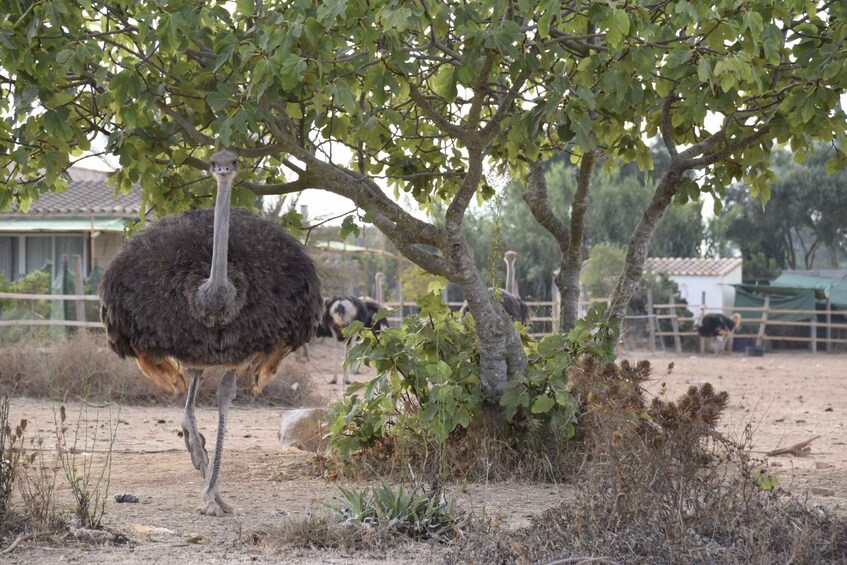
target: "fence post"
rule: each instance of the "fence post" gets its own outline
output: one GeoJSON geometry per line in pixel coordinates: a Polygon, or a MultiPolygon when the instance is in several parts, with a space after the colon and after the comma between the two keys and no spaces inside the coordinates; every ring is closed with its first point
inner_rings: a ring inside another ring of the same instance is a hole
{"type": "MultiPolygon", "coordinates": [[[[701,300],[700,315],[698,323],[699,324],[701,323],[704,316],[705,316],[706,292],[702,290],[701,296],[701,300]]],[[[699,338],[699,345],[700,355],[705,354],[705,339],[701,335],[699,338]]]]}
{"type": "Polygon", "coordinates": [[[383,284],[384,274],[381,272],[377,272],[375,275],[375,300],[382,306],[384,299],[384,295],[383,284]]]}
{"type": "Polygon", "coordinates": [[[831,352],[831,329],[831,301],[829,297],[827,297],[826,304],[826,352],[829,353],[831,352]]]}
{"type": "MultiPolygon", "coordinates": [[[[72,273],[74,278],[75,292],[78,295],[84,295],[84,288],[82,274],[82,270],[81,255],[72,255],[72,273]]],[[[78,321],[86,321],[85,304],[84,300],[77,300],[75,306],[76,315],[75,318],[78,321]]]]}
{"type": "Polygon", "coordinates": [[[818,315],[814,314],[812,320],[810,328],[810,337],[811,339],[810,346],[812,353],[817,353],[817,316],[818,315]]]}
{"type": "Polygon", "coordinates": [[[647,304],[648,326],[648,330],[650,341],[650,349],[654,354],[656,351],[656,337],[654,312],[653,307],[652,290],[648,286],[647,291],[647,304]]]}
{"type": "Polygon", "coordinates": [[[673,293],[670,293],[669,297],[670,311],[670,316],[674,340],[674,346],[676,354],[681,354],[681,338],[679,334],[679,329],[678,320],[673,293]]]}
{"type": "Polygon", "coordinates": [[[761,319],[756,341],[756,347],[763,347],[764,338],[766,337],[766,324],[768,316],[770,297],[769,295],[765,295],[761,319]]]}

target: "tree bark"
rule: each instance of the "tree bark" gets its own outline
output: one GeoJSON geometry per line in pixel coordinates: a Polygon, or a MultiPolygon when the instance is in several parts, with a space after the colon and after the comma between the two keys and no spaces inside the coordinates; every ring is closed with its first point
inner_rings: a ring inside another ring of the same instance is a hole
{"type": "Polygon", "coordinates": [[[556,216],[549,201],[547,187],[541,160],[531,163],[526,187],[523,197],[537,221],[555,238],[560,250],[560,269],[555,281],[561,297],[560,316],[560,327],[556,330],[565,333],[573,328],[578,317],[578,304],[580,292],[579,279],[583,260],[584,224],[588,206],[588,196],[591,178],[597,157],[597,152],[590,152],[582,157],[577,178],[577,190],[571,205],[570,229],[561,219],[556,216]]]}

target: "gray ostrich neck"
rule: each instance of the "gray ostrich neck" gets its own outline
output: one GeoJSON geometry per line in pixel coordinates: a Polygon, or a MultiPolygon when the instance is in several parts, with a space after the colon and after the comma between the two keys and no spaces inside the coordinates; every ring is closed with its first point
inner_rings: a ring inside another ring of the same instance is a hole
{"type": "Polygon", "coordinates": [[[210,286],[215,287],[227,286],[227,271],[228,237],[229,230],[231,189],[233,181],[231,176],[224,179],[219,179],[214,216],[212,261],[209,282],[210,286]]]}
{"type": "Polygon", "coordinates": [[[516,295],[515,288],[514,268],[512,260],[506,260],[506,267],[507,265],[506,271],[505,290],[508,292],[516,295]]]}

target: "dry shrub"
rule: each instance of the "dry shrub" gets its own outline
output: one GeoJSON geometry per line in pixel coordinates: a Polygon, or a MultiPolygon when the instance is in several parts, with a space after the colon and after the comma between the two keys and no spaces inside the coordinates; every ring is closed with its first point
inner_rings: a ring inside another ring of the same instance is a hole
{"type": "MultiPolygon", "coordinates": [[[[53,398],[62,401],[81,398],[90,401],[112,401],[127,404],[147,404],[155,402],[183,403],[184,395],[173,396],[144,377],[133,359],[120,359],[108,346],[102,331],[79,330],[72,333],[67,339],[53,342],[28,341],[0,348],[0,390],[14,391],[16,395],[53,398]]],[[[252,383],[245,379],[240,380],[236,403],[259,403],[291,407],[324,404],[315,391],[311,376],[305,367],[287,362],[280,370],[278,378],[269,384],[259,398],[254,398],[250,390],[252,383]]],[[[216,404],[216,390],[224,369],[206,369],[198,394],[198,403],[216,404]]]]}
{"type": "Polygon", "coordinates": [[[133,360],[119,358],[107,345],[102,332],[80,330],[72,333],[67,339],[48,343],[36,341],[30,341],[0,348],[0,373],[8,378],[1,385],[10,388],[8,377],[16,376],[14,390],[17,395],[36,397],[45,397],[63,400],[68,399],[107,400],[131,403],[147,403],[157,398],[170,396],[143,377],[133,360]]]}
{"type": "Polygon", "coordinates": [[[650,363],[605,365],[587,356],[569,370],[569,378],[585,409],[580,425],[589,458],[577,482],[577,500],[551,509],[535,519],[531,527],[515,532],[489,532],[463,546],[454,561],[519,563],[571,559],[577,556],[624,563],[806,563],[843,562],[847,553],[847,522],[831,515],[821,508],[810,508],[777,488],[764,463],[750,456],[750,430],[738,441],[720,435],[715,428],[727,403],[727,393],[717,393],[710,384],[692,388],[675,403],[659,397],[647,404],[640,384],[650,377],[650,363]]]}
{"type": "Polygon", "coordinates": [[[558,436],[537,420],[524,420],[516,424],[507,423],[499,408],[493,408],[473,422],[469,428],[457,428],[443,444],[433,441],[426,441],[414,435],[398,435],[380,438],[374,445],[355,452],[346,460],[331,452],[319,459],[326,475],[354,480],[384,479],[391,480],[423,480],[435,484],[445,481],[460,482],[517,481],[540,482],[559,482],[571,479],[581,456],[580,445],[566,438],[558,436]]]}

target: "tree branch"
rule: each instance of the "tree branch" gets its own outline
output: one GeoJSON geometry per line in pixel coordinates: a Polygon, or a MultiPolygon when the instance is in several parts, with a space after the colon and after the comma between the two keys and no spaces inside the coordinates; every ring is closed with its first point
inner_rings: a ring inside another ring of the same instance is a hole
{"type": "Polygon", "coordinates": [[[671,157],[675,157],[678,153],[676,145],[673,139],[672,126],[670,115],[672,104],[675,99],[674,91],[671,91],[664,100],[662,108],[661,135],[664,143],[671,157]]]}
{"type": "Polygon", "coordinates": [[[539,159],[530,164],[527,186],[523,194],[523,199],[529,208],[535,220],[552,235],[557,243],[563,255],[570,244],[570,232],[567,226],[561,219],[557,217],[549,201],[546,181],[542,161],[539,159]]]}
{"type": "Polygon", "coordinates": [[[467,135],[466,130],[452,123],[435,109],[421,92],[415,84],[409,82],[410,88],[410,96],[415,103],[420,109],[424,115],[443,131],[459,139],[464,139],[467,135]]]}

